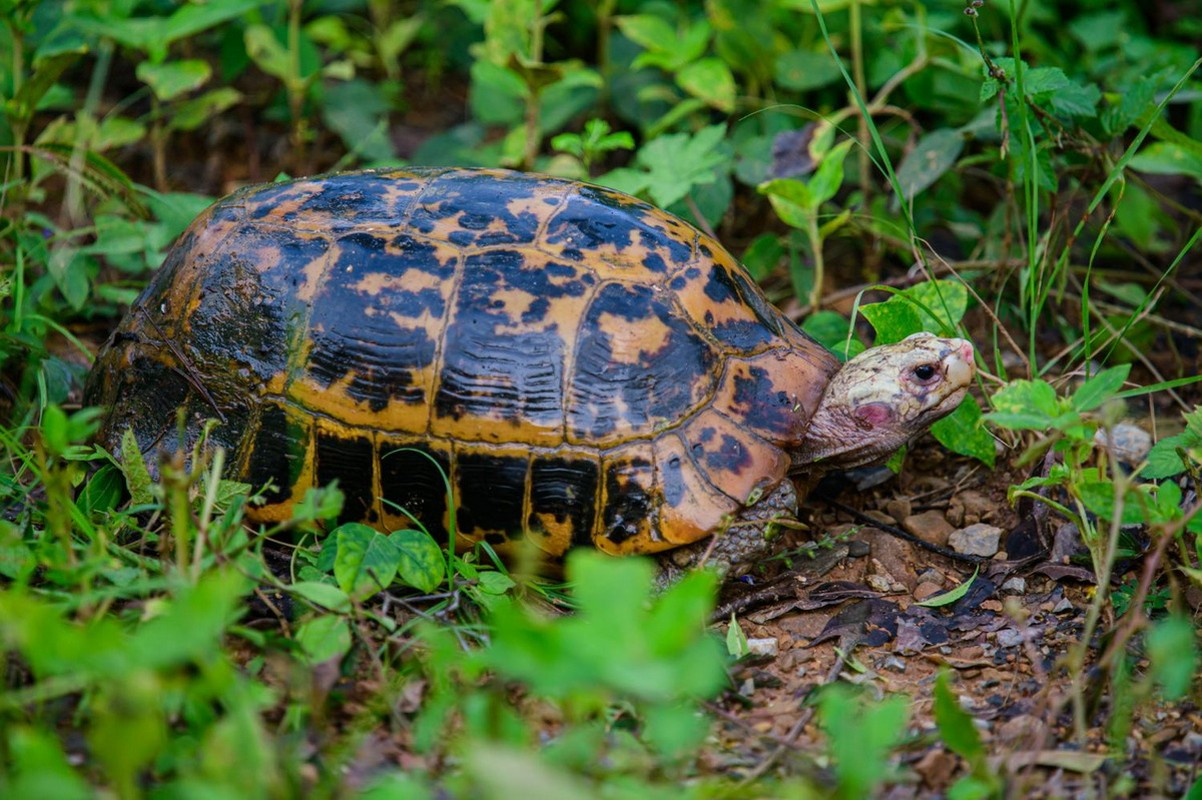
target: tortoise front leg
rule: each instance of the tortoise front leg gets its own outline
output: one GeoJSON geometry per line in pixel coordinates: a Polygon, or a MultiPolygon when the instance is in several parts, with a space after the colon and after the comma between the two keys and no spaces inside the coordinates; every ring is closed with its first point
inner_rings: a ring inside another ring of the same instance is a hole
{"type": "Polygon", "coordinates": [[[681,578],[686,571],[702,566],[714,568],[722,578],[739,576],[747,572],[769,549],[771,540],[782,527],[798,528],[803,526],[797,519],[798,499],[796,488],[791,480],[785,479],[757,501],[743,508],[741,513],[715,534],[699,541],[664,553],[658,560],[659,570],[656,580],[656,586],[662,590],[681,578]]]}

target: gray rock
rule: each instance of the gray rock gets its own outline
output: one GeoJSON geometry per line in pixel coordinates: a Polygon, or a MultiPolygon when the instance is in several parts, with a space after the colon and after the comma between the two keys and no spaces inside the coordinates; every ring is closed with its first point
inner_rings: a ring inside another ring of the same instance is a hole
{"type": "Polygon", "coordinates": [[[948,539],[949,546],[958,553],[986,557],[991,557],[997,553],[999,549],[1001,536],[1003,532],[1001,528],[983,523],[977,523],[951,533],[948,539]]]}

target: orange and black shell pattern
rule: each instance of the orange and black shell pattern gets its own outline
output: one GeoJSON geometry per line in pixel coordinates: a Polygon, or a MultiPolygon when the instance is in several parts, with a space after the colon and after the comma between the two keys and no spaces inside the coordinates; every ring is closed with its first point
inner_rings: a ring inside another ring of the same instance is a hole
{"type": "Polygon", "coordinates": [[[114,451],[129,427],[145,452],[191,447],[207,419],[219,420],[209,439],[227,449],[230,476],[267,488],[265,504],[251,512],[258,521],[283,520],[308,488],[336,481],[346,496],[342,517],[392,531],[418,522],[437,536],[454,524],[459,547],[484,539],[503,548],[525,537],[553,556],[582,543],[610,553],[650,553],[699,540],[738,517],[748,500],[781,482],[837,361],[769,304],[738,264],[715,241],[686,223],[633,197],[580,182],[500,170],[402,169],[351,173],[247,188],[215,204],[188,229],[101,352],[87,389],[87,402],[108,407],[100,442],[114,451]],[[456,509],[448,507],[446,475],[456,509]]]}

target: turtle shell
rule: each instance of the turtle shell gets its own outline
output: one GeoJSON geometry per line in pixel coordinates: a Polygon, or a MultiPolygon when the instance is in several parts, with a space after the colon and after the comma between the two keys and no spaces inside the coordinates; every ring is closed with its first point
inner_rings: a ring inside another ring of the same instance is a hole
{"type": "Polygon", "coordinates": [[[771,306],[722,246],[681,220],[625,194],[574,181],[499,170],[405,169],[351,173],[247,188],[215,204],[189,227],[101,352],[87,388],[86,402],[107,406],[100,442],[115,451],[129,427],[145,452],[191,447],[209,418],[218,420],[208,439],[227,448],[228,475],[266,489],[266,503],[249,512],[258,521],[284,520],[308,488],[336,481],[346,497],[341,520],[360,520],[387,531],[420,523],[435,535],[453,529],[462,548],[482,539],[501,546],[526,536],[552,555],[584,543],[611,553],[654,552],[701,539],[731,521],[752,497],[786,479],[791,450],[801,438],[838,361],[771,306]]]}

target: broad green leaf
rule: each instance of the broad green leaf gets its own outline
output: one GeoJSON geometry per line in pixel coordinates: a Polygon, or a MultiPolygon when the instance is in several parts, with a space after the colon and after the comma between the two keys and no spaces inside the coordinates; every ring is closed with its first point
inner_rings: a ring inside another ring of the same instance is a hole
{"type": "Polygon", "coordinates": [[[386,125],[389,105],[380,87],[361,79],[354,79],[333,84],[327,88],[322,109],[322,118],[332,131],[337,133],[349,150],[368,162],[378,162],[395,158],[395,149],[387,134],[386,125]]]}
{"type": "Polygon", "coordinates": [[[125,477],[127,487],[130,493],[132,505],[137,506],[147,505],[153,502],[154,498],[151,488],[153,483],[139,445],[131,427],[122,434],[120,458],[121,469],[125,477]]]}
{"type": "Polygon", "coordinates": [[[121,499],[124,480],[120,470],[112,464],[104,464],[90,478],[77,499],[77,503],[81,511],[87,514],[101,513],[115,510],[121,499]]]}
{"type": "Polygon", "coordinates": [[[90,285],[88,277],[90,258],[77,246],[70,244],[62,244],[52,249],[47,267],[56,285],[73,309],[80,310],[88,300],[90,285]]]}
{"type": "Polygon", "coordinates": [[[517,585],[515,581],[504,573],[494,570],[484,570],[478,573],[476,580],[481,591],[487,594],[501,596],[517,585]]]}
{"type": "Polygon", "coordinates": [[[927,607],[940,607],[952,604],[966,595],[974,582],[979,572],[979,566],[970,578],[964,581],[949,591],[931,597],[925,600],[916,602],[915,605],[927,607]]]}
{"type": "Polygon", "coordinates": [[[847,361],[866,349],[864,345],[856,336],[848,337],[850,322],[839,313],[828,310],[821,310],[807,316],[802,322],[801,328],[843,361],[847,361]]]}
{"type": "Polygon", "coordinates": [[[662,135],[645,144],[638,152],[637,163],[646,169],[646,175],[643,179],[629,170],[615,170],[602,178],[601,182],[622,190],[629,185],[640,183],[645,184],[646,192],[658,206],[667,207],[683,199],[696,186],[712,183],[718,179],[718,169],[729,163],[724,147],[725,125],[715,125],[703,129],[692,135],[683,133],[662,135]]]}
{"type": "Polygon", "coordinates": [[[173,130],[194,130],[243,100],[242,93],[231,87],[220,87],[194,98],[178,103],[169,119],[168,123],[173,130]]]}
{"type": "MultiPolygon", "coordinates": [[[[1109,480],[1081,480],[1075,487],[1078,495],[1088,511],[1106,520],[1113,520],[1116,510],[1115,485],[1109,480]]],[[[1123,499],[1120,522],[1124,525],[1131,525],[1154,521],[1147,519],[1149,507],[1155,508],[1155,504],[1147,494],[1149,487],[1146,483],[1128,490],[1123,499]]]]}
{"type": "Polygon", "coordinates": [[[474,117],[482,123],[493,125],[514,125],[522,121],[530,91],[520,76],[512,70],[485,60],[478,60],[471,67],[471,88],[469,100],[474,117]]]}
{"type": "Polygon", "coordinates": [[[1096,409],[1112,398],[1122,387],[1130,371],[1131,364],[1123,364],[1105,370],[1091,377],[1074,392],[1070,399],[1071,407],[1078,412],[1087,412],[1096,409]]]}
{"type": "Polygon", "coordinates": [[[165,22],[163,33],[167,43],[186,38],[225,22],[241,17],[248,12],[262,5],[262,0],[222,0],[218,2],[190,2],[179,5],[165,22]]]}
{"type": "Polygon", "coordinates": [[[831,148],[823,155],[816,171],[807,181],[815,209],[835,196],[842,184],[844,176],[844,161],[854,141],[848,139],[831,148]]]}
{"type": "Polygon", "coordinates": [[[655,751],[669,758],[678,758],[687,754],[695,753],[702,744],[710,730],[712,720],[706,715],[701,713],[692,703],[683,702],[678,704],[653,706],[646,711],[642,734],[651,745],[655,751]]]}
{"type": "Polygon", "coordinates": [[[783,53],[777,57],[775,68],[775,82],[784,88],[796,91],[808,91],[832,84],[839,80],[841,76],[836,63],[828,51],[815,52],[806,50],[792,50],[783,53]]]}
{"type": "Polygon", "coordinates": [[[738,622],[734,613],[732,612],[730,618],[726,638],[726,647],[728,655],[736,659],[742,658],[746,656],[750,653],[750,648],[746,636],[738,622]]]}
{"type": "Polygon", "coordinates": [[[733,75],[724,62],[716,58],[704,58],[683,66],[676,74],[676,83],[687,92],[723,112],[730,113],[735,110],[736,86],[733,75]]]}
{"type": "Polygon", "coordinates": [[[41,422],[41,436],[46,449],[52,454],[60,454],[66,452],[71,444],[67,414],[57,405],[49,405],[43,410],[41,422]]]}
{"type": "Polygon", "coordinates": [[[649,50],[669,49],[678,39],[677,33],[673,26],[661,17],[651,14],[617,16],[613,19],[623,34],[640,46],[649,50]]]}
{"type": "Polygon", "coordinates": [[[766,194],[780,219],[792,227],[806,229],[818,204],[815,200],[809,186],[801,180],[790,178],[783,178],[768,181],[759,185],[758,190],[761,194],[766,194]]]}
{"type": "Polygon", "coordinates": [[[936,280],[919,283],[890,298],[890,302],[896,298],[902,302],[911,302],[918,308],[924,330],[943,335],[953,335],[967,310],[968,300],[968,290],[962,282],[950,280],[936,280]]]}
{"type": "Polygon", "coordinates": [[[444,580],[446,573],[445,557],[442,548],[426,533],[416,530],[403,530],[392,533],[388,538],[395,547],[399,555],[398,576],[401,581],[425,593],[433,592],[444,580]]]}
{"type": "Polygon", "coordinates": [[[351,609],[351,602],[349,596],[340,588],[331,584],[315,581],[301,581],[287,586],[288,590],[313,603],[335,612],[345,613],[351,609]]]}
{"type": "Polygon", "coordinates": [[[1068,86],[1051,93],[1047,99],[1054,112],[1062,116],[1078,118],[1091,118],[1097,116],[1097,106],[1102,96],[1101,90],[1094,84],[1084,85],[1071,81],[1068,86]]]}
{"type": "Polygon", "coordinates": [[[168,101],[202,86],[211,76],[211,67],[206,61],[195,59],[168,61],[162,65],[144,61],[138,64],[135,71],[138,79],[149,85],[157,98],[162,101],[168,101]]]}
{"type": "Polygon", "coordinates": [[[1152,174],[1177,175],[1186,175],[1202,180],[1202,156],[1177,144],[1165,142],[1154,142],[1144,147],[1137,155],[1130,160],[1128,167],[1137,171],[1152,174]]]}
{"type": "Polygon", "coordinates": [[[87,800],[96,796],[96,792],[71,766],[57,736],[50,732],[14,722],[6,727],[5,738],[6,752],[11,771],[5,785],[7,796],[14,798],[53,798],[57,800],[87,800]]]}
{"type": "Polygon", "coordinates": [[[932,425],[931,433],[943,446],[954,452],[976,458],[991,468],[995,464],[996,452],[995,441],[981,422],[983,418],[977,399],[969,395],[952,413],[932,425]]]}
{"type": "Polygon", "coordinates": [[[1147,463],[1140,473],[1141,477],[1152,480],[1161,479],[1177,475],[1185,470],[1185,465],[1176,450],[1202,446],[1202,440],[1197,437],[1190,432],[1185,432],[1172,436],[1163,438],[1154,444],[1147,457],[1147,463]]]}
{"type": "Polygon", "coordinates": [[[268,26],[261,24],[252,24],[247,27],[244,33],[244,42],[247,54],[262,71],[283,81],[288,80],[291,72],[290,57],[286,48],[268,26]]]}
{"type": "Polygon", "coordinates": [[[891,771],[889,754],[906,734],[909,701],[903,697],[895,696],[880,702],[868,702],[840,685],[825,688],[819,699],[819,719],[828,736],[830,753],[834,757],[838,788],[837,797],[864,798],[876,796],[875,788],[891,771]]]}
{"type": "Polygon", "coordinates": [[[1171,702],[1178,701],[1188,693],[1195,680],[1199,657],[1195,624],[1186,616],[1174,615],[1155,623],[1147,634],[1147,651],[1153,677],[1160,685],[1165,698],[1171,702]]]}
{"type": "Polygon", "coordinates": [[[1030,95],[1046,94],[1064,89],[1069,86],[1071,82],[1062,69],[1055,67],[1028,68],[1023,73],[1024,84],[1023,89],[1030,95]]]}
{"type": "Polygon", "coordinates": [[[954,752],[970,762],[984,755],[985,750],[973,719],[961,706],[949,683],[948,670],[942,670],[937,677],[934,688],[934,700],[933,711],[942,741],[954,752]]]}
{"type": "Polygon", "coordinates": [[[334,574],[340,588],[349,595],[357,599],[364,599],[388,587],[395,578],[402,555],[396,545],[389,537],[362,523],[345,523],[330,533],[335,545],[334,574]]]}
{"type": "Polygon", "coordinates": [[[859,312],[872,326],[876,333],[875,344],[879,345],[897,342],[912,334],[924,330],[923,319],[920,308],[895,296],[884,302],[861,305],[859,312]]]}
{"type": "Polygon", "coordinates": [[[939,129],[925,135],[919,140],[913,150],[906,154],[897,169],[896,176],[902,191],[902,199],[909,201],[930,186],[951,168],[959,157],[964,147],[964,137],[959,131],[948,129],[939,129]]]}
{"type": "Polygon", "coordinates": [[[326,614],[311,618],[300,626],[296,634],[296,639],[311,663],[319,664],[336,658],[340,659],[350,650],[352,639],[347,619],[334,614],[326,614]]]}
{"type": "Polygon", "coordinates": [[[1017,430],[1044,430],[1049,428],[1053,422],[1062,412],[1062,405],[1051,385],[1041,380],[1014,380],[995,393],[992,399],[995,411],[985,415],[985,419],[999,426],[1017,430]]]}
{"type": "Polygon", "coordinates": [[[245,610],[244,596],[251,590],[250,581],[231,567],[205,572],[196,585],[183,589],[170,601],[163,604],[161,613],[143,624],[129,638],[124,650],[131,663],[140,668],[163,668],[211,658],[229,627],[245,610]]]}

